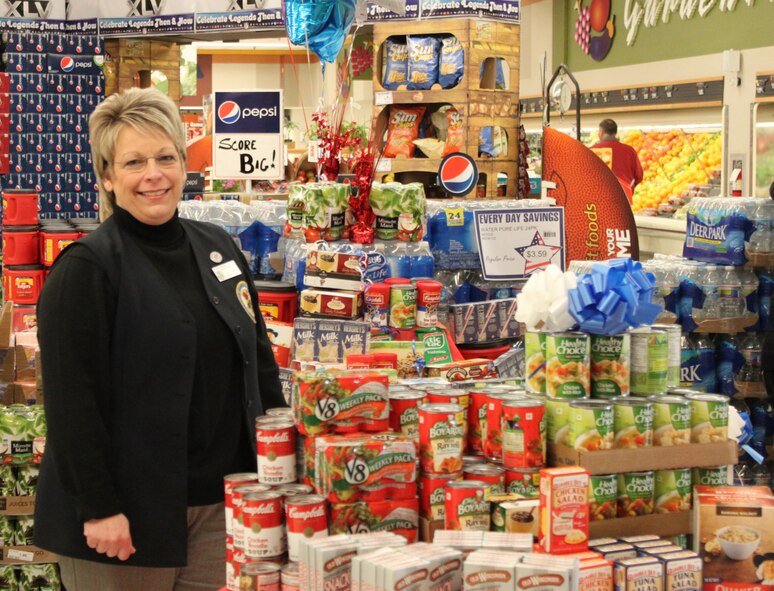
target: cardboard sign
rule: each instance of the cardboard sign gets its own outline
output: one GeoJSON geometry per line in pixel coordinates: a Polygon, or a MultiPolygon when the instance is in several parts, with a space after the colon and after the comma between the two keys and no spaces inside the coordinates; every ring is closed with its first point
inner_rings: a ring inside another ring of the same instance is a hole
{"type": "Polygon", "coordinates": [[[486,280],[509,280],[525,278],[535,271],[554,264],[563,268],[565,236],[564,227],[564,208],[552,207],[550,208],[502,209],[478,210],[474,212],[476,237],[483,274],[486,280]]]}
{"type": "Polygon", "coordinates": [[[270,180],[284,178],[284,150],[282,129],[283,107],[283,90],[268,90],[266,91],[237,91],[215,92],[215,115],[213,141],[213,159],[214,177],[219,178],[237,178],[270,180]]]}

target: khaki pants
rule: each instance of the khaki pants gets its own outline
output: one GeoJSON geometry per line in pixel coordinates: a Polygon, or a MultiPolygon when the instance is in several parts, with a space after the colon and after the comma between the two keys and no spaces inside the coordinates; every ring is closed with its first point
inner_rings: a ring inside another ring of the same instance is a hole
{"type": "Polygon", "coordinates": [[[76,559],[61,556],[59,560],[62,582],[67,591],[194,591],[217,590],[225,586],[225,530],[224,503],[188,508],[188,565],[180,568],[159,568],[116,565],[76,559]]]}

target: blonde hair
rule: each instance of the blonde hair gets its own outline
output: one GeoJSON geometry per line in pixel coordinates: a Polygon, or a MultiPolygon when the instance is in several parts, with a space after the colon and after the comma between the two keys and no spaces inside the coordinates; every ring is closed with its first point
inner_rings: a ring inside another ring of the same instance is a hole
{"type": "Polygon", "coordinates": [[[121,93],[112,95],[98,105],[89,118],[89,129],[93,166],[95,173],[100,185],[100,219],[104,220],[112,214],[115,198],[114,192],[104,189],[104,177],[112,168],[118,135],[125,126],[129,126],[142,133],[162,133],[172,140],[180,157],[184,169],[186,164],[185,133],[176,104],[164,94],[153,88],[144,89],[132,88],[121,93]]]}

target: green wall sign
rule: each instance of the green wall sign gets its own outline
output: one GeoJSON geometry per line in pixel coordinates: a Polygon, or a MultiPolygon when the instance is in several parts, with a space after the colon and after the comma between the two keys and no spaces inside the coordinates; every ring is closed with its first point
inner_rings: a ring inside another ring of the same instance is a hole
{"type": "Polygon", "coordinates": [[[774,0],[553,0],[554,15],[553,26],[553,46],[554,66],[564,62],[573,72],[720,53],[727,49],[748,49],[758,47],[774,46],[774,0]]]}

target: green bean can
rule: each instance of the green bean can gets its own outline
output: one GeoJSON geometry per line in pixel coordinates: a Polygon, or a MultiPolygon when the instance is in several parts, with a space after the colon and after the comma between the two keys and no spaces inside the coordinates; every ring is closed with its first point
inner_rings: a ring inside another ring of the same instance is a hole
{"type": "Polygon", "coordinates": [[[546,395],[551,398],[587,398],[590,393],[590,343],[588,334],[576,332],[564,333],[550,333],[546,335],[546,395]]]}
{"type": "Polygon", "coordinates": [[[661,447],[682,445],[690,443],[691,433],[691,405],[689,401],[681,396],[666,395],[664,396],[653,396],[649,398],[653,405],[654,413],[653,430],[654,428],[653,445],[661,447]]]}
{"type": "Polygon", "coordinates": [[[570,402],[569,417],[568,445],[575,449],[593,451],[611,449],[613,445],[614,413],[613,404],[604,400],[580,400],[570,402]]]}
{"type": "Polygon", "coordinates": [[[525,359],[525,367],[524,378],[526,390],[531,393],[535,393],[546,394],[546,360],[545,356],[546,350],[546,333],[535,331],[527,331],[524,337],[525,359]]]}
{"type": "Polygon", "coordinates": [[[678,387],[680,383],[681,351],[681,346],[682,326],[679,324],[654,324],[652,328],[666,332],[668,337],[667,358],[667,387],[678,387]]]}
{"type": "Polygon", "coordinates": [[[549,443],[562,444],[567,444],[569,435],[570,400],[547,398],[546,403],[547,438],[549,443]]]}
{"type": "Polygon", "coordinates": [[[692,503],[692,472],[690,468],[659,470],[655,471],[655,483],[654,487],[655,501],[654,509],[656,513],[670,513],[690,510],[692,503]]]}
{"type": "Polygon", "coordinates": [[[388,321],[390,326],[394,328],[414,328],[417,324],[417,285],[399,283],[399,284],[390,286],[390,316],[388,321]]]}
{"type": "Polygon", "coordinates": [[[596,521],[616,518],[617,512],[617,475],[613,474],[607,475],[590,475],[589,503],[590,521],[596,521]]]}
{"type": "Polygon", "coordinates": [[[700,393],[685,395],[691,405],[691,443],[706,443],[725,442],[728,437],[728,398],[721,395],[700,393]]]}
{"type": "Polygon", "coordinates": [[[614,402],[614,447],[619,449],[626,448],[640,448],[652,446],[653,430],[653,406],[651,402],[641,399],[621,399],[614,402]]]}
{"type": "Polygon", "coordinates": [[[648,328],[644,329],[637,329],[631,332],[631,393],[644,396],[664,393],[667,387],[669,338],[666,332],[648,328]]]}
{"type": "Polygon", "coordinates": [[[620,396],[628,396],[630,389],[630,337],[628,333],[614,335],[591,335],[591,398],[610,398],[620,396]]]}
{"type": "Polygon", "coordinates": [[[702,485],[709,486],[727,486],[731,484],[731,480],[729,472],[729,466],[717,466],[715,467],[694,467],[692,473],[692,482],[693,486],[698,486],[702,485]]]}
{"type": "Polygon", "coordinates": [[[653,470],[643,472],[633,472],[618,474],[618,504],[617,513],[618,517],[630,517],[653,514],[654,505],[655,479],[653,470]]]}

